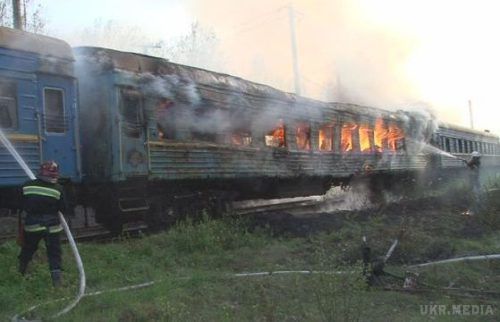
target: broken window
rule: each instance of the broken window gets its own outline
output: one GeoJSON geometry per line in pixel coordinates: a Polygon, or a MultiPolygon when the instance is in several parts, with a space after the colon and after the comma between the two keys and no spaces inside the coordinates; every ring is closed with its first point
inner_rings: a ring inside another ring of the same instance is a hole
{"type": "Polygon", "coordinates": [[[143,130],[144,125],[143,106],[143,98],[140,92],[134,90],[126,89],[121,89],[121,99],[120,110],[122,117],[122,130],[127,136],[135,138],[139,138],[143,130]]]}
{"type": "Polygon", "coordinates": [[[44,112],[45,126],[46,132],[51,133],[64,133],[66,130],[66,124],[64,106],[64,93],[62,89],[44,88],[44,112]]]}
{"type": "Polygon", "coordinates": [[[222,143],[225,141],[224,128],[225,122],[221,121],[225,119],[225,111],[223,111],[211,106],[204,106],[201,108],[196,109],[193,114],[188,113],[183,116],[184,117],[183,122],[190,125],[191,137],[195,140],[216,143],[222,143]]]}
{"type": "Polygon", "coordinates": [[[0,127],[4,129],[17,129],[18,125],[17,107],[16,100],[17,93],[16,92],[16,87],[14,83],[5,81],[0,81],[0,127]]]}
{"type": "Polygon", "coordinates": [[[285,132],[285,126],[284,122],[281,118],[277,123],[275,128],[267,133],[265,136],[265,144],[266,146],[275,147],[286,147],[285,132]]]}
{"type": "Polygon", "coordinates": [[[388,129],[384,122],[383,118],[378,118],[375,123],[374,134],[374,147],[377,152],[383,152],[387,147],[388,129]]]}
{"type": "Polygon", "coordinates": [[[367,124],[361,124],[359,127],[359,132],[360,148],[361,152],[371,152],[372,146],[370,145],[372,145],[371,141],[374,135],[374,130],[367,124]]]}
{"type": "Polygon", "coordinates": [[[155,109],[155,115],[158,134],[158,139],[175,139],[175,119],[174,102],[166,98],[160,98],[157,102],[155,109]]]}
{"type": "Polygon", "coordinates": [[[388,129],[388,145],[390,150],[393,151],[397,151],[403,149],[404,145],[404,133],[402,129],[399,126],[395,124],[389,124],[388,129]]]}
{"type": "Polygon", "coordinates": [[[297,123],[296,128],[296,139],[297,149],[300,150],[310,150],[311,146],[310,141],[310,136],[311,132],[310,125],[308,122],[302,121],[297,123]]]}
{"type": "Polygon", "coordinates": [[[333,151],[334,128],[334,124],[328,124],[319,128],[319,150],[322,151],[333,151]]]}
{"type": "Polygon", "coordinates": [[[341,134],[341,151],[344,152],[348,152],[353,150],[353,132],[357,127],[358,126],[354,123],[348,122],[349,123],[345,123],[342,125],[341,134]]]}
{"type": "Polygon", "coordinates": [[[247,130],[233,130],[229,135],[229,144],[239,146],[250,146],[252,142],[252,139],[251,132],[247,130]]]}

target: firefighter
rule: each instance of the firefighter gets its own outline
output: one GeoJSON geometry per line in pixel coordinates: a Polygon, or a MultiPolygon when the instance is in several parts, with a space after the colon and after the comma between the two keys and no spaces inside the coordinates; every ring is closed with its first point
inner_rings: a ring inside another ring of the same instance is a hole
{"type": "Polygon", "coordinates": [[[47,161],[42,163],[38,174],[37,179],[26,182],[22,187],[22,194],[23,210],[26,214],[24,222],[24,241],[19,257],[19,272],[23,275],[25,275],[27,267],[38,247],[40,240],[44,239],[46,247],[52,281],[54,287],[59,287],[61,284],[61,256],[60,233],[62,230],[58,215],[59,211],[64,212],[65,206],[62,186],[58,184],[59,172],[59,167],[57,163],[53,161],[47,161]]]}
{"type": "Polygon", "coordinates": [[[469,181],[471,186],[472,194],[472,205],[471,209],[467,211],[467,214],[473,215],[475,213],[479,210],[479,203],[481,189],[480,176],[481,154],[476,151],[472,151],[470,160],[463,160],[466,164],[470,171],[469,174],[469,181]]]}

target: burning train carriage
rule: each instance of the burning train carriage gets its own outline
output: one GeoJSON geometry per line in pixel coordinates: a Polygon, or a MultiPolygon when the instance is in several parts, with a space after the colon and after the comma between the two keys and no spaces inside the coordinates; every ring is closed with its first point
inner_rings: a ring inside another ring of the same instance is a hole
{"type": "MultiPolygon", "coordinates": [[[[87,47],[77,48],[73,51],[62,41],[0,27],[0,124],[33,171],[43,159],[55,159],[60,163],[63,178],[72,183],[78,202],[96,209],[98,220],[119,231],[123,222],[143,216],[154,225],[166,224],[183,214],[195,212],[201,208],[218,209],[225,206],[225,201],[237,198],[298,196],[324,193],[332,184],[346,184],[367,162],[373,166],[374,177],[384,178],[427,168],[464,168],[460,161],[450,157],[433,158],[433,163],[421,150],[428,141],[441,149],[464,157],[473,150],[482,152],[485,166],[500,166],[498,137],[484,133],[453,127],[440,126],[437,132],[430,122],[417,114],[389,111],[343,103],[327,103],[301,97],[231,76],[171,63],[163,59],[101,48],[87,47]],[[79,85],[79,112],[77,116],[75,74],[79,85]]],[[[11,202],[15,187],[27,179],[3,145],[0,149],[0,169],[1,207],[18,207],[11,202]]]]}
{"type": "MultiPolygon", "coordinates": [[[[64,41],[8,28],[0,27],[0,127],[32,171],[36,173],[41,161],[53,159],[59,163],[62,181],[68,183],[78,183],[81,179],[77,124],[76,85],[73,68],[74,59],[71,48],[64,41]]],[[[0,143],[0,208],[19,209],[18,187],[28,179],[25,173],[5,146],[0,143]]]]}
{"type": "Polygon", "coordinates": [[[409,117],[404,113],[391,113],[382,110],[341,103],[326,103],[301,97],[231,76],[173,63],[159,58],[95,47],[83,47],[75,49],[79,82],[83,160],[89,203],[97,207],[97,213],[107,215],[100,221],[110,221],[115,224],[141,214],[158,213],[150,218],[165,217],[166,213],[180,213],[193,211],[193,207],[204,207],[211,201],[228,198],[279,197],[323,193],[334,183],[345,183],[367,161],[372,162],[378,171],[406,171],[425,167],[425,157],[406,154],[408,144],[405,139],[405,132],[412,132],[411,124],[402,122],[409,117]]]}

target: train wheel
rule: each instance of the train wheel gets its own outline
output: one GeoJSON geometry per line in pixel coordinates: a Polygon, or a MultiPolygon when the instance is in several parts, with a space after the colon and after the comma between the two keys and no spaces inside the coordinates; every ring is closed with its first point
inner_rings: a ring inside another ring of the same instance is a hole
{"type": "Polygon", "coordinates": [[[108,230],[109,230],[112,236],[117,236],[121,234],[123,230],[123,222],[118,211],[117,207],[113,207],[113,202],[103,202],[95,207],[96,211],[96,217],[101,224],[108,230]]]}
{"type": "Polygon", "coordinates": [[[150,211],[146,214],[144,218],[147,224],[149,229],[153,231],[158,231],[166,229],[173,225],[177,221],[177,217],[174,212],[174,208],[170,204],[169,202],[159,199],[151,202],[150,211]]]}

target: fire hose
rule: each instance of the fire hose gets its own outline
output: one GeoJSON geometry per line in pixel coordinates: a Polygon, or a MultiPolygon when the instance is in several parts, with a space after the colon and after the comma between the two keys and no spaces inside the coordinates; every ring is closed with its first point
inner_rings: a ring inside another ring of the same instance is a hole
{"type": "MultiPolygon", "coordinates": [[[[86,280],[83,264],[78,250],[75,242],[68,225],[62,213],[58,211],[59,218],[68,240],[72,251],[73,252],[78,269],[80,278],[79,290],[74,300],[61,311],[55,314],[53,317],[58,317],[68,312],[75,307],[84,295],[85,294],[86,280]]],[[[16,150],[0,128],[0,140],[5,146],[19,164],[26,174],[31,180],[35,180],[36,178],[34,174],[16,150]]]]}

